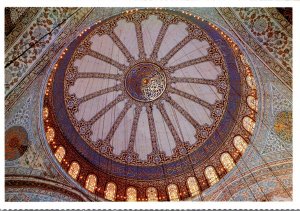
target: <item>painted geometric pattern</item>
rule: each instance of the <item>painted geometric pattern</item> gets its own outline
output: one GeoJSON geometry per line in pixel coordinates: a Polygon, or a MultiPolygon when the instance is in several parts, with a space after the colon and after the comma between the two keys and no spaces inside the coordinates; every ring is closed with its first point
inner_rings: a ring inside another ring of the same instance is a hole
{"type": "Polygon", "coordinates": [[[15,189],[8,190],[5,195],[5,201],[14,202],[57,202],[68,201],[66,202],[78,201],[78,200],[64,194],[55,192],[54,191],[44,190],[39,190],[32,188],[13,188],[15,189]]]}
{"type": "Polygon", "coordinates": [[[287,68],[287,71],[292,72],[292,37],[284,31],[282,27],[275,21],[273,20],[264,8],[236,8],[232,10],[238,15],[238,16],[251,33],[256,40],[260,42],[261,45],[271,53],[274,58],[279,60],[282,66],[287,68]]]}
{"type": "Polygon", "coordinates": [[[10,12],[15,8],[6,8],[5,11],[5,36],[5,50],[9,49],[13,44],[13,43],[17,41],[18,37],[25,31],[27,26],[33,21],[34,17],[36,17],[41,9],[42,8],[35,7],[31,7],[33,8],[28,8],[23,12],[21,16],[19,16],[17,21],[14,24],[12,21],[13,18],[11,17],[12,13],[10,12]]]}
{"type": "MultiPolygon", "coordinates": [[[[22,80],[12,89],[6,97],[5,103],[6,111],[10,109],[11,107],[19,98],[30,85],[31,85],[38,75],[48,68],[53,58],[55,58],[65,44],[77,37],[73,34],[82,28],[78,28],[84,21],[84,19],[89,13],[92,9],[90,8],[79,8],[69,21],[64,22],[62,25],[66,24],[65,25],[64,29],[58,34],[56,38],[40,57],[36,60],[37,62],[28,70],[28,74],[26,74],[22,80]]],[[[22,21],[26,22],[23,18],[22,21]]],[[[101,16],[98,17],[101,18],[101,16]]],[[[39,9],[42,10],[44,9],[39,9]]]]}
{"type": "MultiPolygon", "coordinates": [[[[255,53],[257,57],[261,59],[266,64],[270,71],[290,89],[292,89],[292,81],[291,68],[285,68],[291,65],[280,56],[276,56],[278,59],[274,59],[273,53],[274,54],[278,52],[271,52],[265,47],[260,43],[265,40],[260,39],[256,39],[256,38],[251,31],[251,25],[253,28],[253,23],[249,22],[250,17],[246,16],[244,12],[235,12],[240,10],[243,11],[243,9],[223,8],[218,8],[218,10],[223,17],[230,26],[235,32],[239,36],[244,39],[242,41],[248,45],[255,53]],[[242,17],[247,18],[246,23],[243,22],[246,21],[239,16],[239,15],[240,13],[242,17]],[[282,65],[286,63],[286,65],[282,65]]],[[[285,45],[286,42],[289,43],[291,38],[284,38],[283,40],[279,39],[277,44],[274,41],[274,37],[279,35],[274,33],[269,33],[275,36],[271,37],[274,45],[285,45]]],[[[291,52],[291,45],[287,45],[287,46],[284,50],[284,56],[291,52]]],[[[258,19],[257,27],[261,30],[263,29],[259,24],[260,21],[258,19]]],[[[249,8],[245,10],[250,12],[256,8],[249,8]]],[[[277,48],[272,46],[268,49],[277,48]]],[[[289,56],[286,57],[289,59],[289,56]]],[[[264,26],[265,24],[261,25],[264,26]]]]}
{"type": "Polygon", "coordinates": [[[64,26],[68,17],[77,9],[75,8],[44,8],[39,17],[28,26],[27,30],[23,32],[23,33],[11,48],[5,52],[5,90],[7,94],[19,81],[28,71],[35,62],[43,53],[51,43],[52,43],[56,36],[64,26]]]}

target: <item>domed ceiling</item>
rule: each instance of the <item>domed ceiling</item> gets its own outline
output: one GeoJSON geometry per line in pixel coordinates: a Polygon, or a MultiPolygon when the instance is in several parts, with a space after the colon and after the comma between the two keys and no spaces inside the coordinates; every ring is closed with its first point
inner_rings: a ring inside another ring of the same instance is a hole
{"type": "Polygon", "coordinates": [[[151,10],[145,9],[128,11],[96,24],[82,32],[63,52],[54,66],[48,81],[45,93],[43,115],[46,138],[53,153],[64,170],[84,188],[102,198],[119,201],[130,200],[134,201],[179,200],[198,195],[207,188],[215,184],[233,168],[245,150],[255,127],[255,117],[258,106],[254,79],[249,65],[236,44],[220,29],[198,17],[181,12],[168,10],[151,10]]]}

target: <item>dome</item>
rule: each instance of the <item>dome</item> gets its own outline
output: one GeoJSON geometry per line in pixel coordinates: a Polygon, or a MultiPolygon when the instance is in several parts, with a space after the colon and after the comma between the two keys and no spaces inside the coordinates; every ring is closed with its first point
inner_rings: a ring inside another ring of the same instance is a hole
{"type": "Polygon", "coordinates": [[[115,201],[142,201],[147,200],[152,201],[181,200],[198,195],[207,188],[216,184],[223,177],[232,170],[245,151],[254,131],[258,103],[254,78],[250,67],[243,53],[232,39],[221,29],[197,16],[166,9],[138,9],[127,11],[95,24],[84,31],[64,49],[54,66],[48,79],[44,98],[43,113],[44,128],[49,146],[61,167],[74,181],[93,194],[102,198],[115,201]]]}

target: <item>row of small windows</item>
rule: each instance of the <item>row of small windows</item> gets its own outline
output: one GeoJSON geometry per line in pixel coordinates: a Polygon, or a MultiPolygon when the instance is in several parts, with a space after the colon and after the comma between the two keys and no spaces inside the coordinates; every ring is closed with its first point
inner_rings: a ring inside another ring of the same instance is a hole
{"type": "MultiPolygon", "coordinates": [[[[219,181],[219,177],[214,167],[213,166],[209,166],[205,169],[204,174],[210,186],[214,185],[219,181]]],[[[234,168],[235,164],[234,160],[229,153],[226,152],[221,155],[220,160],[224,168],[228,172],[234,168]]],[[[107,200],[115,201],[116,199],[117,187],[115,183],[109,182],[106,186],[104,196],[107,200]]],[[[200,190],[196,177],[189,177],[187,180],[187,185],[191,196],[195,196],[200,194],[200,190]]],[[[171,184],[167,186],[167,190],[170,201],[179,201],[179,190],[176,184],[171,184]]],[[[90,174],[87,178],[85,184],[85,188],[91,192],[95,191],[97,184],[97,178],[95,174],[90,174]]],[[[246,141],[240,136],[236,136],[233,141],[235,148],[242,154],[244,153],[247,147],[246,141]]],[[[76,180],[80,172],[80,165],[75,161],[71,163],[69,168],[68,173],[72,178],[76,180]]],[[[158,201],[158,194],[157,189],[153,187],[149,187],[146,191],[148,201],[158,201]]],[[[126,191],[126,195],[127,201],[137,201],[137,190],[133,187],[128,187],[126,191]]],[[[65,155],[65,149],[61,146],[59,146],[55,153],[55,158],[61,163],[65,155]]]]}
{"type": "MultiPolygon", "coordinates": [[[[243,118],[243,127],[251,134],[253,134],[255,126],[255,121],[249,117],[247,116],[243,118]]],[[[257,112],[258,110],[258,101],[255,97],[250,95],[250,96],[247,97],[247,103],[249,107],[253,110],[257,112]]],[[[254,77],[252,75],[248,75],[246,78],[246,81],[249,87],[255,90],[256,90],[256,87],[254,77]]]]}
{"type": "MultiPolygon", "coordinates": [[[[239,152],[243,153],[247,146],[247,144],[244,139],[240,136],[236,136],[233,141],[234,145],[239,152]]],[[[243,126],[248,132],[252,134],[254,130],[255,126],[255,124],[254,120],[247,116],[243,118],[243,126]]],[[[76,179],[79,173],[80,168],[78,163],[77,162],[73,162],[70,167],[69,174],[75,179],[76,179]]],[[[59,146],[55,153],[55,155],[56,159],[60,162],[62,161],[65,155],[65,149],[61,146],[59,146]]],[[[222,161],[222,156],[221,159],[222,161]]]]}

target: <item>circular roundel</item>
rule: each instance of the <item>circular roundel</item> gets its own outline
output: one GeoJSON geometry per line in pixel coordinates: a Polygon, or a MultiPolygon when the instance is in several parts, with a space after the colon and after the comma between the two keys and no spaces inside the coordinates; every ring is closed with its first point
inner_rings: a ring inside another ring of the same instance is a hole
{"type": "Polygon", "coordinates": [[[83,32],[62,52],[49,77],[45,93],[43,117],[46,137],[55,156],[65,170],[86,189],[100,196],[110,200],[176,200],[196,195],[215,183],[235,166],[237,161],[246,148],[255,126],[255,117],[258,107],[255,83],[249,64],[236,44],[220,29],[199,17],[176,11],[144,9],[128,11],[99,22],[83,32]]]}
{"type": "Polygon", "coordinates": [[[292,142],[292,112],[290,111],[282,111],[276,115],[274,126],[274,129],[276,133],[283,141],[288,142],[292,142]]]}
{"type": "Polygon", "coordinates": [[[28,145],[28,135],[26,131],[23,127],[19,126],[14,126],[5,131],[5,160],[9,160],[10,161],[15,160],[19,158],[27,151],[28,145]]]}
{"type": "Polygon", "coordinates": [[[145,102],[149,102],[154,100],[160,97],[163,93],[166,87],[166,78],[165,74],[162,69],[158,65],[151,63],[147,63],[143,62],[137,64],[129,70],[125,78],[125,86],[126,90],[130,96],[134,99],[138,101],[145,102]]]}

